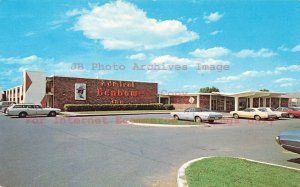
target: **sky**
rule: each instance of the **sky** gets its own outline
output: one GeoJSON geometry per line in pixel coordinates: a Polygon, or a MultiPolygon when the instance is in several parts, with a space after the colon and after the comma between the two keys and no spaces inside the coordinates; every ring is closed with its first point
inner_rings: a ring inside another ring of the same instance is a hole
{"type": "Polygon", "coordinates": [[[27,70],[37,70],[46,72],[48,76],[54,75],[97,78],[104,79],[141,81],[159,83],[159,93],[175,93],[198,92],[200,87],[215,86],[223,92],[237,92],[251,90],[268,89],[272,91],[287,92],[300,91],[300,85],[299,79],[300,67],[300,0],[264,0],[241,1],[235,0],[226,1],[208,0],[143,0],[111,1],[95,0],[83,1],[75,0],[71,1],[63,0],[0,0],[0,74],[0,88],[7,89],[22,84],[22,71],[27,70]]]}

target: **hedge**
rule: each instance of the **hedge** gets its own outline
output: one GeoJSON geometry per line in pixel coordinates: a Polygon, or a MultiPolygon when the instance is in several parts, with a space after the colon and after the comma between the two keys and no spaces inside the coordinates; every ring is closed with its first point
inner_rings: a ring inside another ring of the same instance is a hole
{"type": "Polygon", "coordinates": [[[169,104],[163,104],[156,103],[152,104],[65,104],[64,106],[64,110],[67,111],[71,112],[80,111],[109,111],[128,110],[173,110],[174,108],[174,106],[169,104]]]}

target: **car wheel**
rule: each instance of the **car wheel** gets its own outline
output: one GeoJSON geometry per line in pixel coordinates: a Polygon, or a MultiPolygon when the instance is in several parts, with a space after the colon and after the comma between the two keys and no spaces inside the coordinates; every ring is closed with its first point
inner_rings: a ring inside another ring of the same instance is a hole
{"type": "Polygon", "coordinates": [[[202,119],[198,116],[195,117],[195,122],[200,123],[202,122],[202,119]]]}
{"type": "Polygon", "coordinates": [[[214,123],[214,120],[210,120],[208,121],[210,124],[214,123]]]}
{"type": "Polygon", "coordinates": [[[239,117],[239,115],[237,114],[233,114],[233,117],[236,119],[240,118],[239,117]]]}
{"type": "Polygon", "coordinates": [[[55,117],[56,116],[56,112],[55,111],[51,111],[49,114],[50,117],[55,117]]]}
{"type": "Polygon", "coordinates": [[[179,120],[179,117],[176,115],[175,115],[172,117],[176,120],[179,120]]]}
{"type": "Polygon", "coordinates": [[[258,121],[261,120],[261,117],[257,115],[253,117],[255,118],[254,119],[258,121]]]}
{"type": "Polygon", "coordinates": [[[295,116],[293,114],[289,114],[289,118],[294,118],[295,116]]]}
{"type": "Polygon", "coordinates": [[[22,112],[19,114],[19,118],[26,118],[27,117],[27,113],[26,112],[22,112]]]}

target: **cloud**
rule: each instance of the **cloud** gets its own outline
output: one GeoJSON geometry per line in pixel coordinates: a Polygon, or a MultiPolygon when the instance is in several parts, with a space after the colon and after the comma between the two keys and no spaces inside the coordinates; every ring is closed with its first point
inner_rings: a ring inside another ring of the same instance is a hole
{"type": "Polygon", "coordinates": [[[236,53],[235,55],[240,58],[244,58],[249,57],[254,58],[259,57],[266,58],[271,57],[277,55],[277,54],[268,49],[264,48],[263,48],[258,51],[256,51],[248,49],[244,49],[236,53]]]}
{"type": "Polygon", "coordinates": [[[39,57],[35,55],[30,55],[32,56],[24,57],[12,57],[4,58],[0,58],[0,62],[1,62],[8,64],[29,64],[37,62],[41,62],[42,59],[39,57]]]}
{"type": "Polygon", "coordinates": [[[198,17],[194,17],[196,18],[188,18],[187,21],[189,23],[195,23],[198,19],[198,17]]]}
{"type": "Polygon", "coordinates": [[[218,34],[224,32],[221,30],[216,30],[211,32],[210,31],[210,35],[214,36],[218,34]]]}
{"type": "Polygon", "coordinates": [[[215,82],[225,83],[226,82],[235,81],[248,78],[251,77],[259,77],[269,75],[276,75],[280,74],[279,72],[275,71],[261,71],[250,70],[246,71],[238,75],[232,76],[228,76],[220,77],[215,80],[215,82]]]}
{"type": "Polygon", "coordinates": [[[148,57],[143,53],[136,53],[138,54],[134,54],[128,57],[127,58],[131,60],[144,60],[148,57]]]}
{"type": "Polygon", "coordinates": [[[300,65],[289,65],[291,66],[287,66],[277,67],[276,70],[279,71],[300,71],[300,65]]]}
{"type": "Polygon", "coordinates": [[[284,83],[279,85],[281,87],[290,87],[296,85],[293,83],[284,83]]]}
{"type": "Polygon", "coordinates": [[[190,59],[186,58],[180,58],[175,56],[167,55],[162,55],[164,56],[159,56],[155,58],[150,62],[153,64],[176,64],[187,65],[192,63],[194,62],[190,59]]]}
{"type": "Polygon", "coordinates": [[[226,48],[220,47],[212,47],[214,48],[204,49],[199,49],[199,48],[192,52],[190,54],[196,57],[210,58],[214,57],[218,57],[228,55],[230,52],[230,50],[226,48]]]}
{"type": "Polygon", "coordinates": [[[276,83],[280,83],[287,82],[292,82],[296,80],[297,79],[291,78],[281,78],[273,81],[276,83]]]}
{"type": "Polygon", "coordinates": [[[300,52],[300,44],[298,45],[297,45],[290,50],[293,52],[300,52]]]}
{"type": "Polygon", "coordinates": [[[205,23],[217,22],[218,21],[223,17],[223,15],[218,13],[219,12],[213,12],[208,15],[204,15],[203,19],[205,20],[205,23]]]}
{"type": "Polygon", "coordinates": [[[144,50],[164,48],[177,45],[191,41],[199,38],[198,34],[188,30],[186,26],[179,21],[175,20],[164,20],[164,21],[148,18],[145,12],[134,5],[133,4],[121,1],[117,1],[115,2],[107,3],[101,6],[95,6],[89,11],[82,13],[79,17],[73,28],[76,31],[82,31],[87,38],[99,41],[105,49],[125,49],[144,50]]]}
{"type": "Polygon", "coordinates": [[[283,45],[282,45],[276,49],[279,49],[277,50],[284,51],[285,52],[291,50],[283,45]]]}

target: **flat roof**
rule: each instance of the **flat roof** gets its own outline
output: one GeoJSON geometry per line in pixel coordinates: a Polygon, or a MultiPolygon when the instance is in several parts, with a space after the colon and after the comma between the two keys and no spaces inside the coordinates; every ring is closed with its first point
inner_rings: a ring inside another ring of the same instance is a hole
{"type": "Polygon", "coordinates": [[[274,92],[256,91],[243,91],[245,92],[229,93],[221,92],[203,93],[179,93],[163,94],[159,94],[159,96],[190,96],[207,95],[215,95],[231,97],[281,97],[287,93],[283,92],[274,92]]]}

